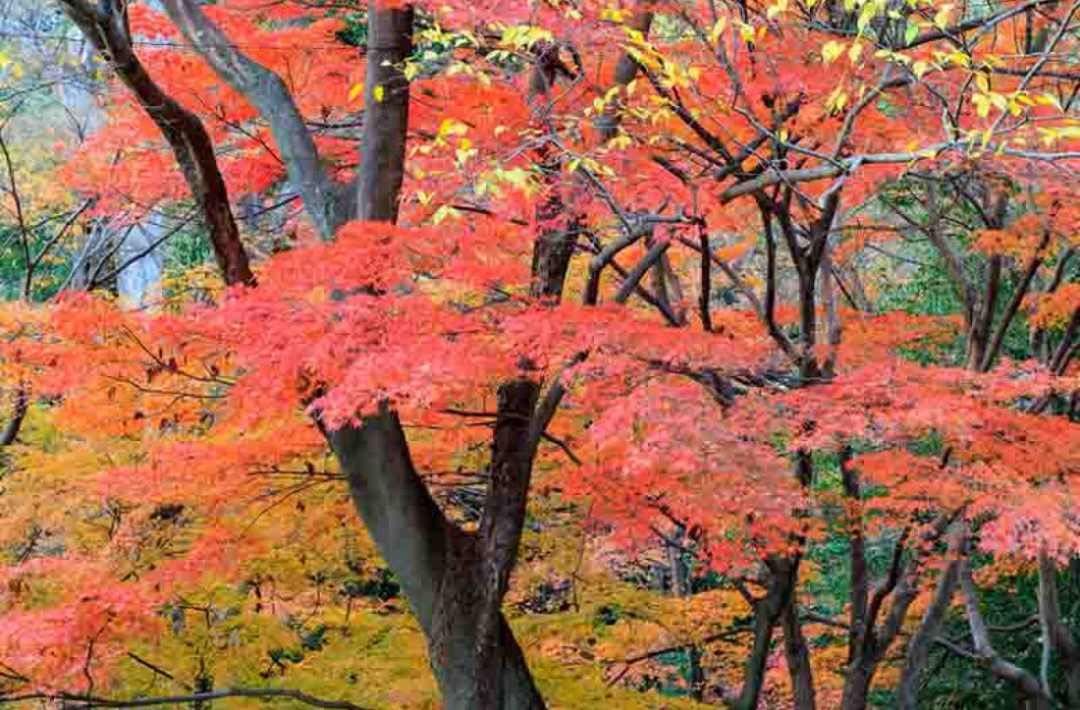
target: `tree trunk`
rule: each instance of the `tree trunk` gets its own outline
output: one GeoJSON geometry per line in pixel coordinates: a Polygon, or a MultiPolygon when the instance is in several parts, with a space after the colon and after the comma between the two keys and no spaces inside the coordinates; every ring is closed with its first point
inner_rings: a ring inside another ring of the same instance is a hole
{"type": "Polygon", "coordinates": [[[1040,619],[1044,638],[1043,642],[1056,657],[1056,662],[1065,680],[1063,689],[1067,708],[1080,708],[1080,645],[1073,631],[1062,616],[1058,591],[1057,568],[1056,563],[1045,550],[1041,550],[1038,558],[1039,586],[1038,595],[1040,619]]]}
{"type": "Polygon", "coordinates": [[[792,604],[801,560],[797,557],[793,559],[781,558],[771,558],[765,562],[769,576],[768,593],[754,603],[754,640],[750,655],[745,664],[746,669],[742,686],[738,695],[730,704],[731,710],[755,710],[758,706],[767,671],[767,663],[772,647],[772,637],[786,610],[792,604]]]}
{"type": "Polygon", "coordinates": [[[28,411],[29,403],[29,399],[26,389],[24,385],[20,385],[16,391],[12,408],[12,412],[7,424],[0,434],[0,448],[4,448],[13,444],[17,438],[28,411]]]}
{"type": "MultiPolygon", "coordinates": [[[[520,380],[502,387],[492,460],[492,477],[480,533],[470,534],[457,529],[444,516],[413,466],[407,441],[397,415],[385,404],[359,422],[332,429],[317,415],[316,420],[339,461],[357,509],[384,559],[397,577],[428,642],[430,661],[449,710],[543,710],[543,702],[500,608],[521,536],[535,446],[547,420],[533,415],[540,386],[520,380]]],[[[221,272],[229,284],[254,282],[238,233],[211,141],[197,118],[158,88],[131,49],[126,3],[119,0],[62,0],[65,10],[111,64],[171,144],[208,225],[221,272]]],[[[370,6],[368,67],[365,91],[367,101],[356,213],[363,219],[395,222],[404,170],[410,87],[400,68],[411,51],[413,9],[407,5],[391,8],[380,2],[370,6]]],[[[224,50],[219,54],[205,48],[212,65],[231,82],[251,90],[282,88],[245,58],[224,50]]],[[[167,5],[181,30],[195,38],[216,37],[217,30],[190,1],[170,0],[167,5]]],[[[324,234],[346,213],[322,203],[308,206],[324,234]]],[[[308,178],[314,174],[318,156],[302,146],[304,157],[291,156],[308,178]]],[[[280,95],[269,96],[259,109],[273,109],[280,95]]],[[[557,405],[557,397],[543,407],[545,414],[557,405]]]]}
{"type": "Polygon", "coordinates": [[[871,684],[877,668],[877,662],[859,662],[849,665],[846,671],[841,703],[841,710],[866,710],[869,692],[871,684]]]}
{"type": "Polygon", "coordinates": [[[412,52],[413,7],[409,5],[394,8],[388,7],[385,0],[369,3],[368,20],[368,45],[366,58],[365,107],[361,164],[359,177],[358,216],[361,220],[395,222],[398,215],[398,201],[404,175],[404,160],[409,116],[410,86],[402,70],[405,61],[412,52]]]}
{"type": "MultiPolygon", "coordinates": [[[[539,385],[519,379],[499,389],[499,407],[492,447],[491,472],[483,516],[478,533],[465,533],[447,521],[413,466],[405,436],[396,414],[384,405],[380,413],[363,419],[361,427],[348,426],[327,435],[348,479],[358,511],[386,561],[397,576],[426,636],[430,662],[448,710],[543,710],[544,706],[524,658],[500,609],[520,542],[535,450],[534,421],[539,385]]],[[[369,41],[365,90],[366,106],[357,213],[360,219],[392,222],[397,220],[399,195],[404,173],[410,87],[400,68],[411,52],[412,7],[389,8],[379,2],[369,8],[369,41]]]]}
{"type": "Polygon", "coordinates": [[[500,611],[485,577],[488,571],[479,536],[458,531],[444,516],[411,463],[407,442],[396,414],[384,406],[379,413],[363,418],[360,426],[347,426],[325,433],[346,477],[355,504],[381,554],[398,579],[427,640],[431,667],[439,684],[446,710],[543,710],[544,706],[522,653],[500,611]],[[479,632],[487,615],[494,632],[483,637],[479,632]]]}
{"type": "Polygon", "coordinates": [[[870,684],[874,677],[874,666],[870,664],[857,664],[848,667],[844,680],[844,692],[840,702],[840,710],[865,710],[868,696],[870,692],[870,684]]]}
{"type": "Polygon", "coordinates": [[[793,710],[816,710],[816,695],[808,645],[803,634],[801,622],[794,598],[784,612],[783,621],[785,657],[792,686],[793,698],[793,710]]]}
{"type": "Polygon", "coordinates": [[[766,674],[768,657],[772,647],[772,638],[777,619],[769,613],[769,609],[762,606],[755,610],[754,642],[745,666],[745,673],[739,694],[731,705],[732,710],[755,710],[758,705],[766,674]]]}
{"type": "Polygon", "coordinates": [[[960,562],[954,559],[943,573],[934,597],[924,615],[920,625],[909,641],[907,652],[898,690],[898,703],[901,710],[918,710],[918,703],[920,676],[928,664],[931,651],[952,602],[959,580],[960,562]]]}

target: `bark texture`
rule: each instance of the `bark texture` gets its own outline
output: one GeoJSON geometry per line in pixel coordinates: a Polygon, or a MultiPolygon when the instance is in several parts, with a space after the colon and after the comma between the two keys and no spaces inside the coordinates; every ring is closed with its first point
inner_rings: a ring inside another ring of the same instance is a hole
{"type": "Polygon", "coordinates": [[[413,8],[407,5],[399,8],[388,8],[381,2],[373,2],[369,7],[367,52],[365,86],[365,112],[357,214],[360,220],[395,222],[398,215],[398,200],[404,174],[404,157],[407,134],[410,96],[409,83],[403,73],[403,64],[412,51],[413,8]]]}

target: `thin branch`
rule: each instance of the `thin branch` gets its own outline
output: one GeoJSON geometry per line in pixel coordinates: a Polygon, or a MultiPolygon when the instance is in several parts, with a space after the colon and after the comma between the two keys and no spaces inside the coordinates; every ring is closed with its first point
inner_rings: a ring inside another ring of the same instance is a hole
{"type": "Polygon", "coordinates": [[[234,688],[208,692],[169,696],[128,699],[116,699],[95,696],[65,693],[33,693],[21,695],[0,696],[0,704],[17,703],[31,701],[60,702],[69,710],[80,710],[94,707],[119,709],[151,707],[184,703],[195,703],[236,698],[289,699],[326,710],[371,710],[370,708],[341,700],[328,700],[293,689],[266,689],[234,688]]]}

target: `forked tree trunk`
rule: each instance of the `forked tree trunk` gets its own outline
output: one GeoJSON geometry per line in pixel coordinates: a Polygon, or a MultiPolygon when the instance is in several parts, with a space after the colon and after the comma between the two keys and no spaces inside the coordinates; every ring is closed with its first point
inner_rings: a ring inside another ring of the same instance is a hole
{"type": "MultiPolygon", "coordinates": [[[[431,664],[448,710],[543,710],[544,704],[521,651],[500,609],[520,542],[536,444],[536,414],[539,384],[521,379],[501,386],[490,466],[491,475],[480,529],[474,533],[463,532],[445,518],[414,468],[400,421],[388,408],[363,419],[360,427],[347,425],[326,435],[347,477],[356,507],[385,560],[398,578],[424,632],[431,664]]],[[[392,8],[374,2],[369,9],[369,43],[365,92],[366,108],[357,212],[361,219],[394,222],[398,214],[398,200],[404,173],[410,87],[401,67],[411,52],[413,9],[408,6],[392,8]]]]}
{"type": "Polygon", "coordinates": [[[384,559],[396,575],[427,640],[430,664],[441,689],[446,710],[496,709],[501,710],[542,710],[544,706],[522,653],[500,611],[484,587],[484,560],[478,537],[461,532],[446,520],[413,466],[403,430],[395,413],[387,409],[362,419],[360,426],[346,426],[326,434],[346,476],[355,505],[384,559]],[[492,616],[496,633],[480,639],[477,632],[485,615],[492,616]]]}
{"type": "MultiPolygon", "coordinates": [[[[537,441],[558,403],[558,396],[538,407],[538,384],[520,380],[500,387],[488,496],[480,532],[472,534],[460,531],[445,518],[412,464],[407,441],[396,414],[385,406],[356,425],[322,429],[345,474],[358,512],[387,563],[396,575],[427,639],[431,664],[449,710],[544,710],[521,650],[500,610],[519,544],[537,441]]],[[[170,142],[209,229],[220,269],[229,284],[254,282],[238,233],[212,143],[198,119],[157,87],[132,50],[126,1],[61,0],[63,7],[97,49],[109,58],[114,69],[170,142]]],[[[412,9],[407,6],[389,7],[374,1],[369,8],[370,41],[366,93],[368,100],[356,214],[367,220],[395,221],[404,167],[410,86],[400,70],[411,49],[412,9]]],[[[225,80],[249,92],[279,87],[260,67],[219,41],[199,48],[225,80]]],[[[196,3],[186,0],[169,0],[166,6],[182,31],[198,42],[219,37],[196,3]]],[[[326,235],[352,210],[329,209],[327,191],[313,178],[305,195],[315,222],[326,235]]],[[[288,159],[295,173],[311,176],[318,163],[312,148],[300,140],[288,159]]],[[[273,115],[278,141],[289,137],[288,127],[298,128],[296,111],[273,115]]],[[[289,98],[280,92],[252,102],[267,112],[289,98]]]]}

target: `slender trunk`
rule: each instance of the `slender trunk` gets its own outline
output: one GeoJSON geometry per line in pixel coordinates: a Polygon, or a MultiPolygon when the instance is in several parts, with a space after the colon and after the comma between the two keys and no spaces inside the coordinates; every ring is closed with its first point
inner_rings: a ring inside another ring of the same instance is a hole
{"type": "Polygon", "coordinates": [[[918,710],[918,700],[921,675],[928,665],[931,651],[945,619],[958,585],[960,564],[958,560],[953,560],[943,573],[934,597],[919,626],[909,642],[898,690],[898,703],[901,710],[918,710]]]}
{"type": "Polygon", "coordinates": [[[363,135],[363,151],[359,175],[358,216],[361,220],[395,222],[398,215],[398,202],[404,177],[405,151],[409,116],[410,84],[403,72],[404,62],[412,52],[413,9],[411,5],[388,7],[386,0],[380,0],[369,5],[368,39],[365,86],[365,111],[363,135]]]}
{"type": "Polygon", "coordinates": [[[772,639],[777,619],[765,605],[764,600],[755,611],[754,642],[745,666],[745,673],[741,689],[737,697],[729,706],[734,710],[755,710],[758,706],[760,696],[766,676],[768,658],[772,648],[772,639]]]}
{"type": "Polygon", "coordinates": [[[798,272],[799,286],[800,332],[801,341],[800,364],[800,377],[808,383],[819,379],[822,373],[818,361],[816,350],[817,333],[816,292],[817,271],[810,273],[798,272]]]}
{"type": "Polygon", "coordinates": [[[876,663],[861,662],[847,666],[841,702],[841,710],[864,710],[867,706],[869,690],[876,670],[876,663]]]}
{"type": "Polygon", "coordinates": [[[977,316],[969,329],[966,360],[965,365],[968,369],[979,372],[990,347],[989,341],[1000,288],[1000,282],[1003,262],[1001,256],[995,255],[990,258],[984,295],[979,305],[977,316]]]}
{"type": "Polygon", "coordinates": [[[738,696],[729,703],[732,710],[754,710],[758,707],[767,672],[768,659],[772,649],[772,641],[775,630],[782,620],[784,613],[793,601],[800,563],[800,558],[771,558],[765,562],[769,577],[768,590],[765,596],[754,603],[754,640],[750,655],[746,661],[743,683],[738,696]]]}
{"type": "MultiPolygon", "coordinates": [[[[1047,648],[1056,658],[1057,665],[1064,677],[1064,691],[1067,708],[1080,708],[1080,645],[1074,632],[1062,617],[1058,590],[1057,567],[1054,561],[1043,549],[1039,556],[1039,590],[1038,594],[1040,618],[1044,640],[1047,648]]],[[[1044,676],[1043,683],[1050,690],[1044,676]]]]}
{"type": "MultiPolygon", "coordinates": [[[[567,273],[581,226],[581,222],[567,212],[562,192],[562,177],[563,155],[553,144],[545,141],[532,153],[542,179],[543,197],[535,209],[535,219],[538,231],[532,259],[530,295],[534,298],[544,299],[550,303],[561,300],[567,273]]],[[[554,137],[557,129],[551,119],[553,87],[562,66],[557,45],[545,44],[538,49],[534,68],[530,77],[529,100],[536,128],[554,137]]]]}
{"type": "Polygon", "coordinates": [[[791,680],[793,697],[793,710],[816,710],[816,695],[808,645],[802,630],[802,624],[794,599],[784,612],[783,625],[786,662],[791,680]]]}

